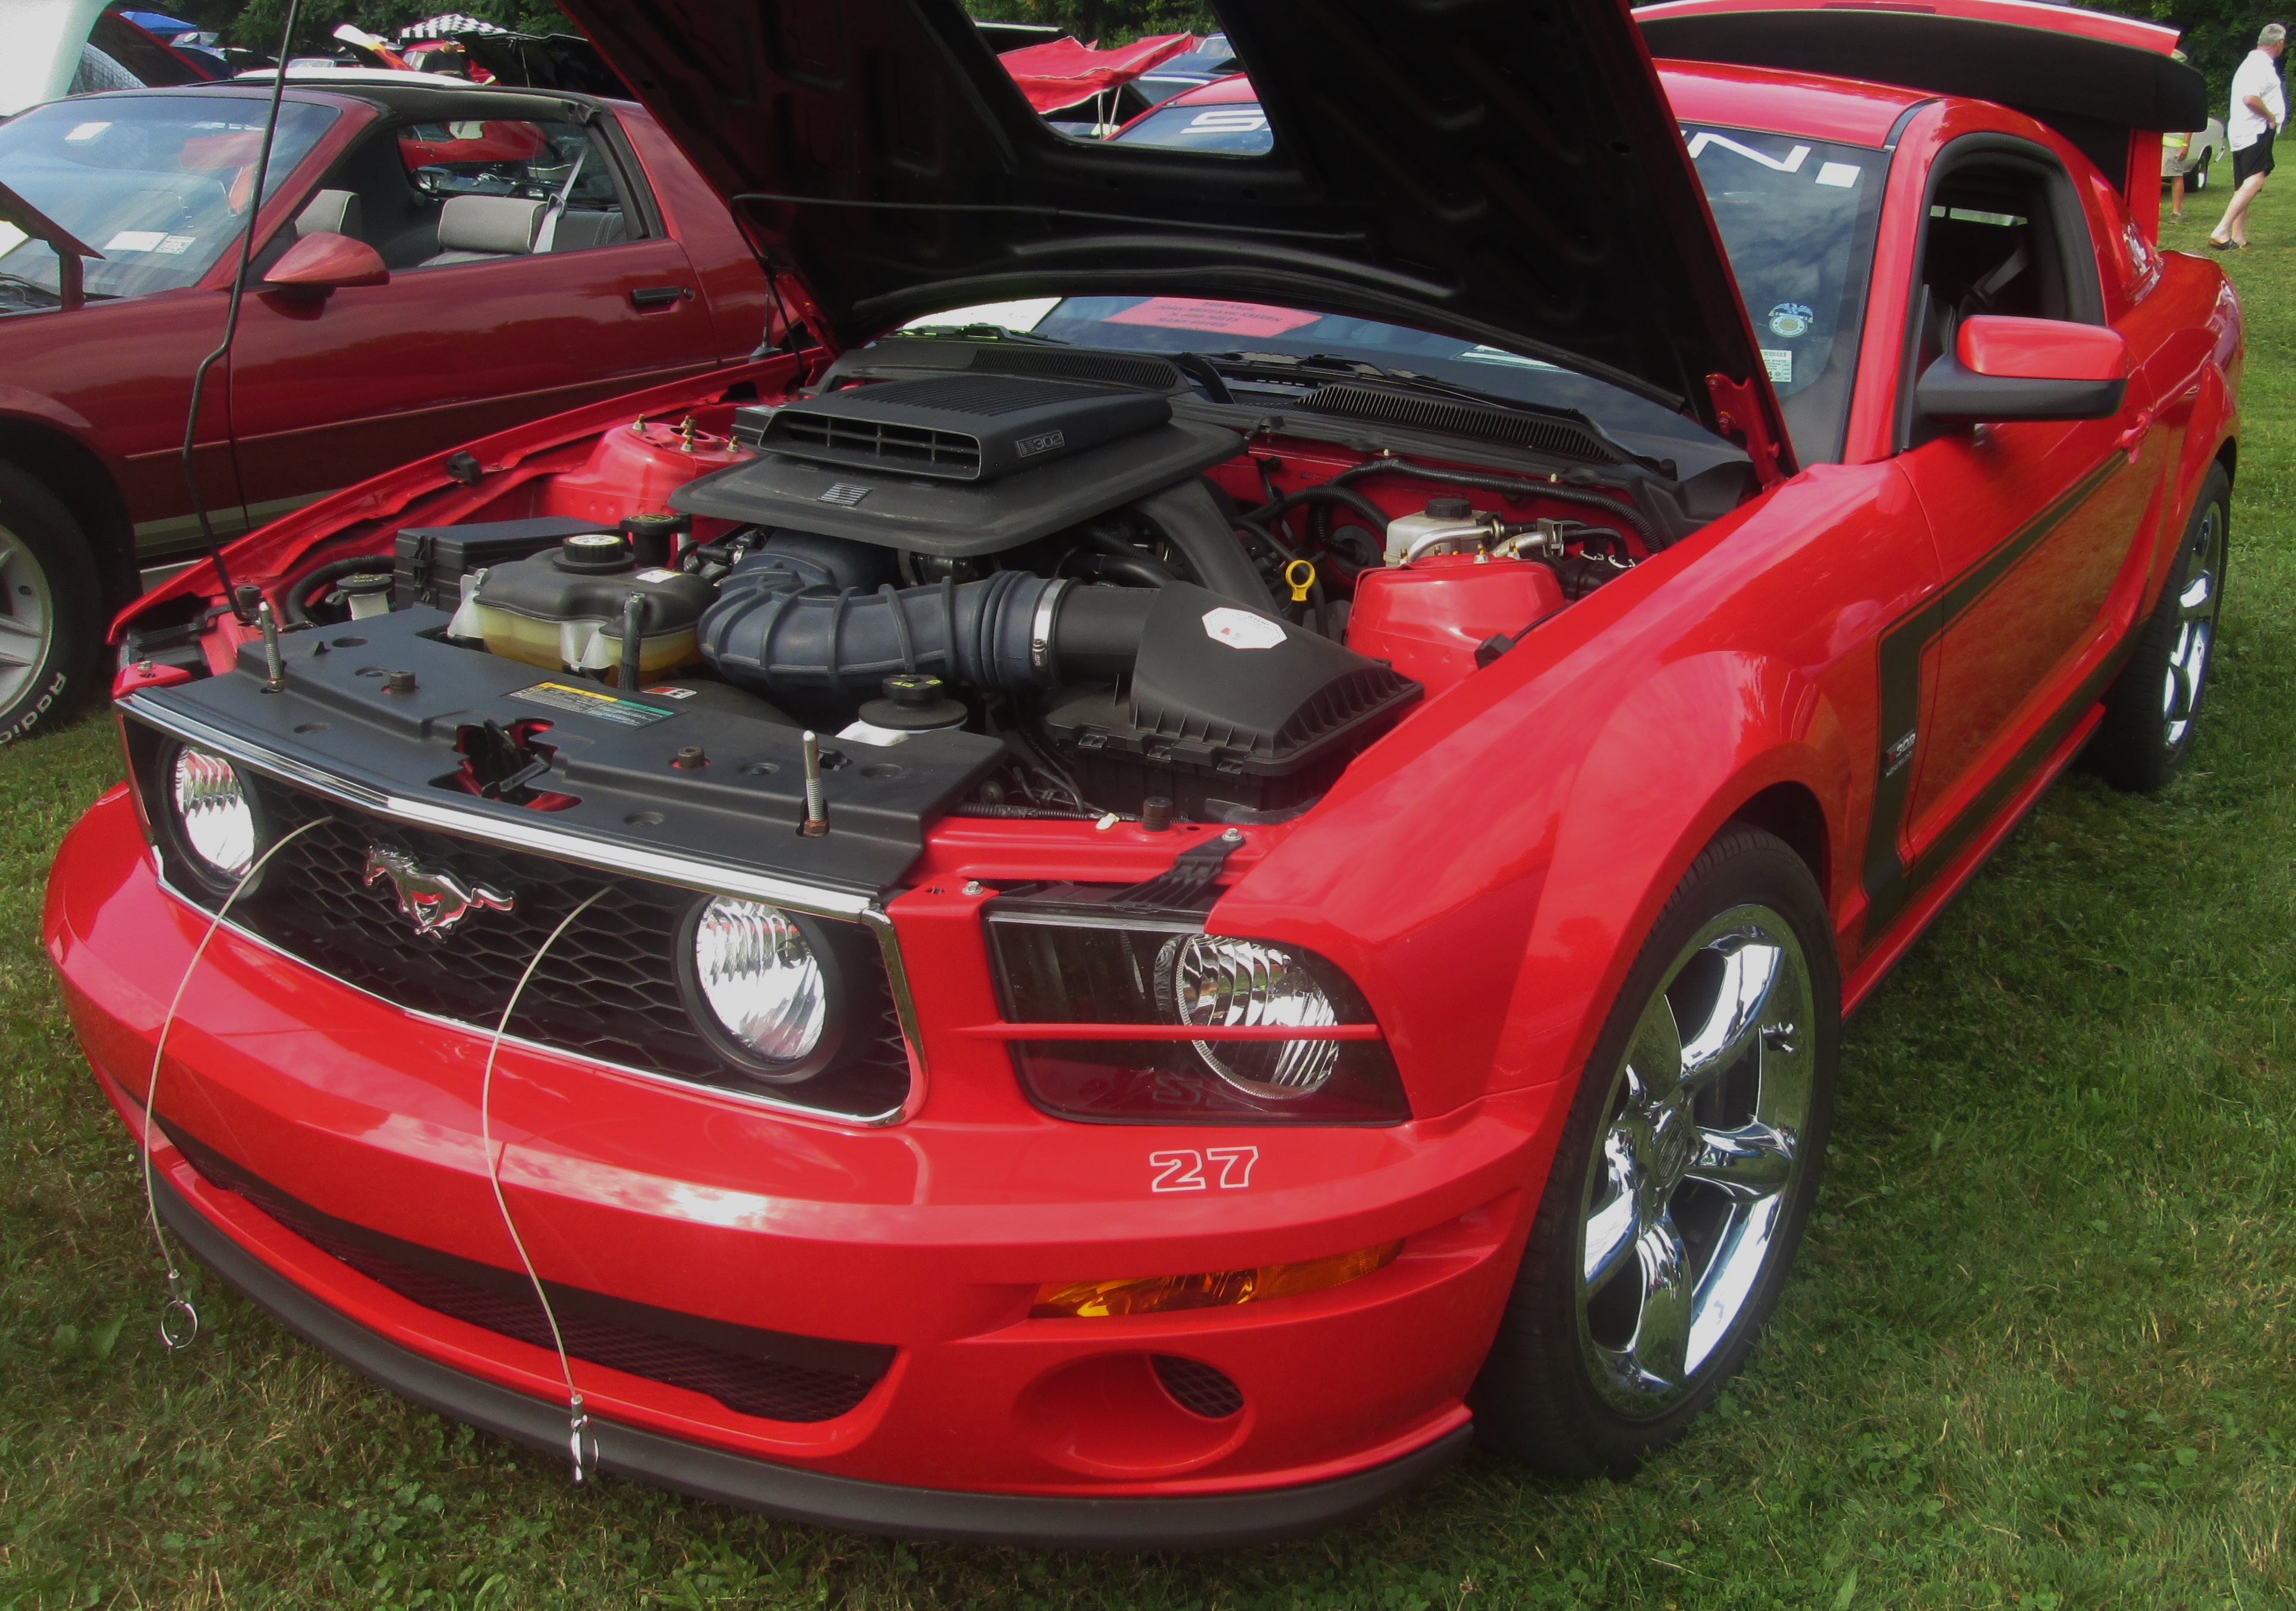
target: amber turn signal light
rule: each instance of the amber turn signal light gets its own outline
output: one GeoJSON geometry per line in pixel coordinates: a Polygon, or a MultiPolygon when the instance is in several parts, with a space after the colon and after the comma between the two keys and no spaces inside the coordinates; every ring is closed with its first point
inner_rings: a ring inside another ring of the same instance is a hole
{"type": "Polygon", "coordinates": [[[1357,1278],[1386,1265],[1397,1256],[1402,1245],[1399,1240],[1357,1251],[1312,1261],[1203,1274],[1069,1283],[1049,1283],[1040,1287],[1030,1312],[1031,1318],[1109,1317],[1236,1305],[1323,1290],[1357,1278]]]}

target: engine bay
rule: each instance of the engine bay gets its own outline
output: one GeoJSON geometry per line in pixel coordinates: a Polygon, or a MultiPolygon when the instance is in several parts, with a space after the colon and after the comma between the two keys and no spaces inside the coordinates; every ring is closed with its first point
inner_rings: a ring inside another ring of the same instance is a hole
{"type": "MultiPolygon", "coordinates": [[[[1750,483],[1741,459],[1692,467],[1643,456],[1566,411],[1439,404],[1343,370],[1292,379],[1241,354],[1226,378],[1153,355],[906,335],[851,352],[790,395],[627,422],[495,472],[450,459],[451,493],[410,505],[406,520],[347,528],[308,550],[271,593],[273,673],[338,644],[398,643],[405,664],[364,667],[380,684],[486,686],[533,672],[525,718],[462,722],[453,732],[459,765],[439,785],[546,812],[576,797],[549,731],[564,712],[645,727],[638,712],[710,713],[806,740],[805,772],[894,758],[935,735],[978,739],[933,810],[961,817],[1243,825],[1279,822],[1312,806],[1351,760],[1415,707],[1490,666],[1535,628],[1739,501],[1750,483]],[[475,677],[472,654],[502,669],[475,677]]],[[[204,672],[192,631],[139,622],[129,657],[204,672]]],[[[709,767],[707,746],[678,746],[677,771],[709,767]]]]}

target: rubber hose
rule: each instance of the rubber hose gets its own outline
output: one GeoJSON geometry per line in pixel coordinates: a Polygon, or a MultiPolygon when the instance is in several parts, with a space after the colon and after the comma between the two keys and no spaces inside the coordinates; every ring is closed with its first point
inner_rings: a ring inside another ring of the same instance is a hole
{"type": "Polygon", "coordinates": [[[1116,532],[1096,523],[1083,528],[1095,552],[1105,560],[1117,562],[1112,565],[1103,563],[1099,570],[1104,574],[1113,572],[1129,578],[1131,586],[1162,588],[1177,579],[1168,567],[1143,552],[1116,532]]]}
{"type": "Polygon", "coordinates": [[[898,672],[927,672],[986,691],[1014,693],[1054,687],[1069,679],[1118,678],[1131,670],[1157,589],[1082,587],[1021,571],[1000,571],[980,580],[898,589],[888,584],[871,593],[802,589],[795,571],[769,554],[748,557],[729,574],[697,627],[701,653],[727,680],[775,697],[828,694],[864,699],[875,696],[884,677],[898,672]],[[1039,653],[1032,645],[1037,617],[1049,596],[1054,607],[1047,643],[1039,653]]]}
{"type": "Polygon", "coordinates": [[[1135,588],[1160,588],[1173,584],[1177,579],[1171,572],[1151,557],[1135,551],[1130,554],[1113,554],[1094,549],[1082,556],[1096,562],[1092,573],[1100,578],[1135,588]]]}
{"type": "Polygon", "coordinates": [[[1560,483],[1537,482],[1434,467],[1398,460],[1378,459],[1343,471],[1324,486],[1335,486],[1378,473],[1405,474],[1442,483],[1499,492],[1518,498],[1543,498],[1601,511],[1630,526],[1642,539],[1647,550],[1655,553],[1669,544],[1640,513],[1620,500],[1560,483]]]}
{"type": "Polygon", "coordinates": [[[1133,503],[1129,508],[1154,526],[1170,548],[1181,555],[1197,585],[1258,611],[1268,608],[1271,594],[1219,506],[1201,481],[1188,481],[1133,503]]]}
{"type": "Polygon", "coordinates": [[[1382,531],[1392,516],[1367,497],[1336,481],[1302,489],[1249,512],[1252,521],[1270,525],[1294,506],[1309,503],[1340,504],[1371,521],[1382,531]]]}
{"type": "Polygon", "coordinates": [[[279,591],[283,626],[301,626],[316,624],[304,602],[308,596],[324,583],[332,583],[346,576],[365,573],[385,573],[392,571],[396,562],[393,555],[364,555],[333,561],[319,565],[286,583],[279,591]]]}

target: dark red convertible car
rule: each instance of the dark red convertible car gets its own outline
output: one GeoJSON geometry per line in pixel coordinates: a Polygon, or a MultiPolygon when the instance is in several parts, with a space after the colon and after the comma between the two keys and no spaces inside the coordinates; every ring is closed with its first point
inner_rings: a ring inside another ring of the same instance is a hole
{"type": "Polygon", "coordinates": [[[2218,269],[2154,244],[2159,133],[2200,120],[2202,86],[2149,24],[2007,0],[1871,10],[1697,0],[1632,15],[1611,0],[1428,6],[1222,4],[1272,136],[1258,154],[1067,141],[1042,127],[951,0],[787,0],[768,37],[740,10],[569,4],[737,212],[822,346],[539,423],[384,474],[254,533],[231,556],[272,614],[235,621],[195,571],[122,619],[118,706],[130,776],[70,833],[51,882],[45,935],[98,1084],[145,1149],[155,1225],[315,1344],[423,1403],[596,1468],[832,1525],[931,1536],[1163,1546],[1275,1537],[1372,1506],[1482,1436],[1553,1472],[1624,1474],[1684,1430],[1744,1360],[1788,1276],[1824,1162],[1843,1021],[2076,756],[2129,789],[2163,787],[2192,751],[2225,575],[2243,326],[2218,269]]]}
{"type": "MultiPolygon", "coordinates": [[[[255,278],[229,363],[210,374],[199,423],[196,468],[217,530],[230,535],[419,455],[578,404],[748,359],[767,331],[767,291],[756,259],[719,201],[642,107],[566,93],[487,88],[412,73],[334,71],[288,89],[260,216],[255,278]]],[[[200,542],[181,455],[195,370],[219,341],[270,88],[261,83],[236,82],[69,98],[0,123],[0,181],[53,226],[30,237],[0,227],[0,742],[45,720],[89,677],[102,686],[103,622],[139,588],[137,571],[200,542]],[[62,272],[56,232],[86,258],[76,294],[62,272]]]]}

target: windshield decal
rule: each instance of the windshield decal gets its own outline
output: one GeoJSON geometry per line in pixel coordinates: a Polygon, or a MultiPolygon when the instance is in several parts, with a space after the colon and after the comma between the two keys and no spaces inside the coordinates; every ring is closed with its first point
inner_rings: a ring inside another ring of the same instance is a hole
{"type": "Polygon", "coordinates": [[[1106,323],[1200,331],[1215,333],[1262,337],[1273,337],[1316,322],[1321,316],[1307,312],[1248,303],[1174,298],[1152,298],[1128,309],[1106,315],[1106,323]]]}
{"type": "Polygon", "coordinates": [[[1796,174],[1813,150],[1809,145],[1794,144],[1785,158],[1775,158],[1726,136],[1708,131],[1702,131],[1689,141],[1688,152],[1694,161],[1710,146],[1718,146],[1776,172],[1786,174],[1796,174]]]}

